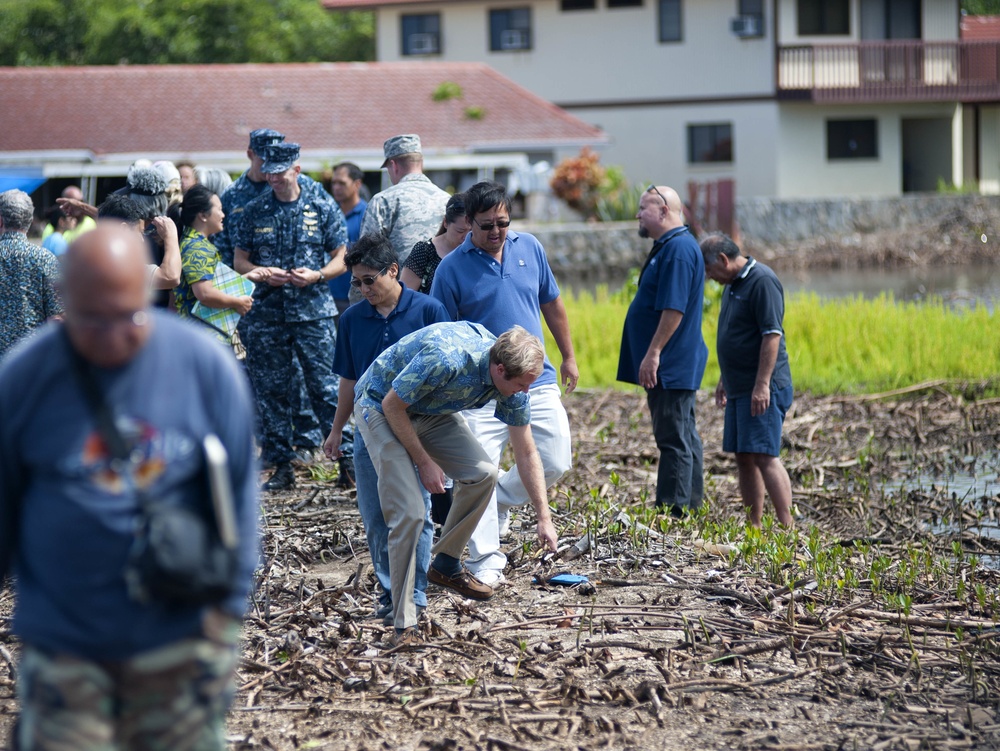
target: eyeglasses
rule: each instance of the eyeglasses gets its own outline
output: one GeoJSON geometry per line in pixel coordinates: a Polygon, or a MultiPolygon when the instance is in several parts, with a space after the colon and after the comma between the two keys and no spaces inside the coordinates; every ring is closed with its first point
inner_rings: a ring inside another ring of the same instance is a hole
{"type": "Polygon", "coordinates": [[[363,276],[359,278],[352,278],[350,282],[351,286],[355,288],[359,288],[363,285],[371,287],[375,284],[378,278],[384,275],[387,271],[389,267],[385,267],[374,276],[363,276]]]}
{"type": "Polygon", "coordinates": [[[82,328],[103,331],[122,328],[142,328],[149,322],[148,314],[143,309],[138,311],[104,315],[95,313],[70,313],[68,316],[71,321],[82,328]]]}
{"type": "Polygon", "coordinates": [[[510,220],[499,220],[499,221],[481,224],[472,217],[472,222],[483,231],[487,232],[491,232],[494,228],[498,228],[502,230],[508,228],[510,225],[510,220]]]}
{"type": "Polygon", "coordinates": [[[657,188],[655,185],[651,184],[646,190],[646,192],[653,192],[657,194],[668,208],[669,210],[669,204],[667,200],[663,195],[657,188]]]}

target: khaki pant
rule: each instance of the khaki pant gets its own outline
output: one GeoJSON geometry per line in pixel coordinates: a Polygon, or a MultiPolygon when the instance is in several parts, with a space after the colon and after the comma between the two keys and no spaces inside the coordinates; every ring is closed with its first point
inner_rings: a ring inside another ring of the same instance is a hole
{"type": "MultiPolygon", "coordinates": [[[[382,414],[376,410],[355,405],[355,422],[362,434],[378,476],[378,490],[382,512],[389,530],[389,564],[395,627],[400,630],[417,624],[413,593],[416,570],[416,550],[426,512],[419,479],[411,459],[382,414]]],[[[443,553],[459,559],[489,503],[497,480],[498,468],[486,453],[460,414],[445,415],[412,415],[411,423],[425,450],[454,482],[453,505],[432,554],[443,553]]]]}
{"type": "Polygon", "coordinates": [[[26,644],[23,648],[18,677],[18,695],[21,709],[13,745],[19,751],[209,751],[225,750],[225,716],[233,695],[233,676],[238,661],[239,621],[212,610],[206,617],[205,637],[187,639],[136,655],[124,661],[98,662],[63,654],[49,654],[26,644]]]}

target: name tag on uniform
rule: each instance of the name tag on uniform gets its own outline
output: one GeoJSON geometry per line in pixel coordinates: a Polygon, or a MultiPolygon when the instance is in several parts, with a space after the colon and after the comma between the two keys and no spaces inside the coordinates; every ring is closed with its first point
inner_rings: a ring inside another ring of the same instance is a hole
{"type": "Polygon", "coordinates": [[[273,227],[256,227],[254,230],[255,233],[262,234],[269,233],[273,233],[274,231],[273,227]]]}

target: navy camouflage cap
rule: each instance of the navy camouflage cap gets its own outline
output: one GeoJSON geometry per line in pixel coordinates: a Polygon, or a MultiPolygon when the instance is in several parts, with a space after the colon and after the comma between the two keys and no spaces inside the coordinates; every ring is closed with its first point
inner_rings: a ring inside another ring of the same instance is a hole
{"type": "Polygon", "coordinates": [[[405,134],[395,136],[388,139],[384,142],[384,161],[381,166],[382,168],[386,167],[390,159],[406,154],[417,153],[422,153],[420,136],[416,134],[405,134]]]}
{"type": "Polygon", "coordinates": [[[298,161],[300,154],[300,148],[299,144],[288,142],[273,143],[265,149],[263,163],[261,171],[266,174],[279,173],[289,169],[298,161]]]}
{"type": "Polygon", "coordinates": [[[251,130],[249,140],[249,148],[259,156],[262,156],[267,146],[284,141],[285,135],[275,130],[266,128],[251,130]]]}

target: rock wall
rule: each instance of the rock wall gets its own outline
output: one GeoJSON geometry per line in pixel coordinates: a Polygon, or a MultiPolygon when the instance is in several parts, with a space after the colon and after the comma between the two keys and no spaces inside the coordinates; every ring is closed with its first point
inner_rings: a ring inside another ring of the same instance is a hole
{"type": "MultiPolygon", "coordinates": [[[[963,227],[977,217],[995,217],[1000,214],[1000,196],[916,194],[883,199],[802,200],[741,199],[737,203],[737,214],[744,246],[761,252],[777,244],[787,250],[798,247],[806,256],[814,245],[841,246],[865,252],[864,238],[895,232],[911,235],[916,239],[903,245],[926,243],[937,244],[946,239],[939,233],[942,225],[953,225],[958,234],[965,230],[979,236],[979,227],[963,227]]],[[[519,228],[536,235],[546,249],[550,264],[558,276],[597,282],[620,278],[626,270],[642,265],[651,244],[650,240],[638,237],[636,221],[608,223],[518,224],[519,228]]]]}
{"type": "Polygon", "coordinates": [[[954,212],[964,212],[976,206],[995,211],[1000,210],[1000,196],[913,194],[894,198],[875,199],[798,201],[762,199],[742,199],[737,202],[737,213],[740,229],[744,238],[756,244],[778,243],[783,244],[816,239],[819,235],[830,238],[848,235],[903,230],[933,223],[954,212]]]}

